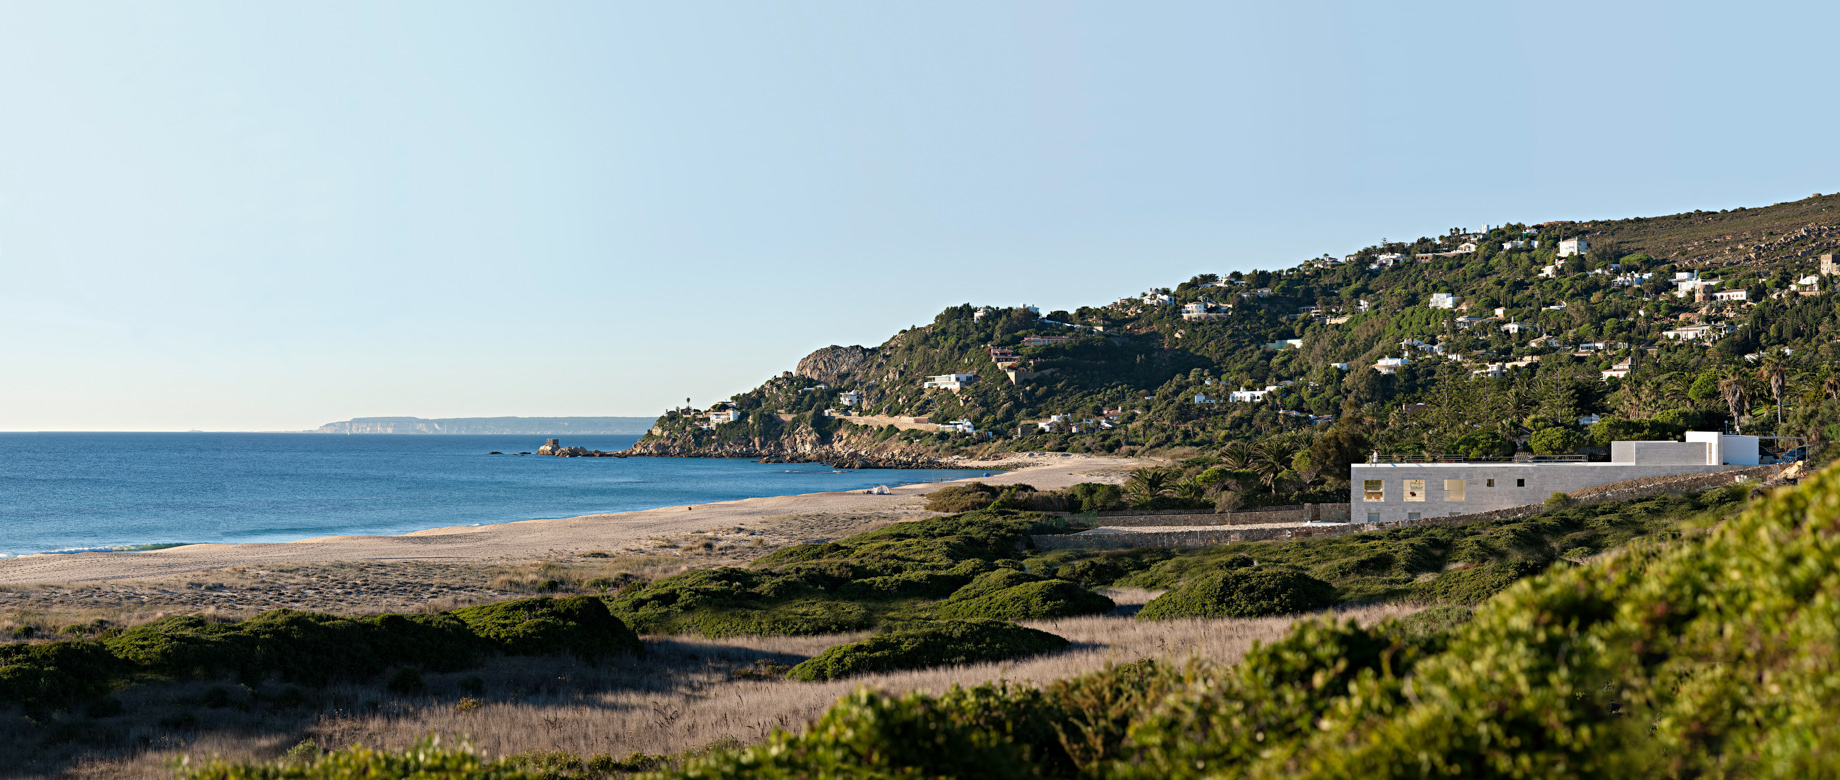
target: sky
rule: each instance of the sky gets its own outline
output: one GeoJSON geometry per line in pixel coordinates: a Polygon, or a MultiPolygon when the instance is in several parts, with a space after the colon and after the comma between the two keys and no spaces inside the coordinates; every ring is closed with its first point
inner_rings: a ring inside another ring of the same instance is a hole
{"type": "Polygon", "coordinates": [[[1208,273],[1289,267],[1310,257],[1484,224],[1637,216],[1777,203],[1840,189],[1830,31],[1840,25],[1840,4],[1543,2],[1382,3],[848,2],[27,2],[0,0],[0,430],[300,430],[356,416],[651,415],[689,398],[700,407],[751,387],[825,344],[875,344],[958,303],[1075,309],[1208,273]]]}

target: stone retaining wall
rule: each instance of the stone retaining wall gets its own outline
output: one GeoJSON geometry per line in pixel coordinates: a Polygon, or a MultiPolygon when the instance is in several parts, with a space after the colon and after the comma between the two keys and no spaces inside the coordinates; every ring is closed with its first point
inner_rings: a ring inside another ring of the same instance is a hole
{"type": "Polygon", "coordinates": [[[1193,526],[1222,526],[1283,523],[1326,522],[1347,522],[1349,518],[1349,504],[1305,504],[1227,513],[1189,513],[1174,511],[1129,513],[1125,512],[1102,512],[1097,514],[1096,527],[1193,526]]]}

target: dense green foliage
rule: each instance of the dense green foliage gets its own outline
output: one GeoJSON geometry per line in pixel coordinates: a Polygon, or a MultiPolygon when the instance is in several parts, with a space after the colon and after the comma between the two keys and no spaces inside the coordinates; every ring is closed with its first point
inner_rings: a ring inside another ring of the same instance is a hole
{"type": "Polygon", "coordinates": [[[1092,592],[1073,582],[1055,579],[1022,583],[974,597],[960,598],[956,594],[938,607],[937,612],[941,617],[961,619],[980,618],[1008,620],[1055,618],[1100,613],[1110,610],[1116,605],[1108,598],[1092,592]]]}
{"type": "Polygon", "coordinates": [[[1371,628],[1305,621],[1281,642],[1256,649],[1234,667],[1157,668],[1130,684],[1151,694],[1113,697],[1107,728],[1091,729],[1093,709],[1072,708],[1057,692],[1074,686],[1103,687],[1118,677],[1116,669],[1041,691],[986,687],[938,696],[888,697],[866,692],[844,700],[804,733],[777,735],[762,746],[694,763],[671,777],[803,777],[846,774],[849,762],[862,762],[872,777],[954,775],[989,766],[997,776],[1171,778],[1208,777],[1620,777],[1653,776],[1816,777],[1840,771],[1832,746],[1840,720],[1839,657],[1840,630],[1840,471],[1831,470],[1798,490],[1786,491],[1711,532],[1664,545],[1646,544],[1599,565],[1565,568],[1523,581],[1479,607],[1470,620],[1461,609],[1445,608],[1371,628]],[[1074,755],[1063,748],[1084,743],[1102,748],[1074,755]]]}
{"type": "Polygon", "coordinates": [[[1040,654],[1064,648],[1068,641],[1052,634],[997,620],[966,619],[931,622],[882,633],[863,640],[829,648],[818,655],[793,667],[787,674],[790,679],[811,681],[834,679],[867,673],[1006,660],[1040,654]]]}
{"type": "Polygon", "coordinates": [[[1287,569],[1268,567],[1246,567],[1207,574],[1189,581],[1149,602],[1137,615],[1138,620],[1158,620],[1180,618],[1244,618],[1286,615],[1320,610],[1335,603],[1335,587],[1308,575],[1287,569]]]}
{"type": "Polygon", "coordinates": [[[1040,516],[999,509],[897,524],[830,543],[795,546],[761,557],[748,568],[727,568],[688,572],[656,581],[608,600],[613,611],[643,633],[691,633],[714,637],[745,635],[813,635],[871,628],[889,621],[934,617],[1018,619],[1095,613],[1110,609],[1113,603],[1076,583],[1055,580],[1001,593],[988,592],[992,574],[1001,570],[1033,580],[1044,579],[1021,574],[1031,532],[1043,531],[1040,516]],[[972,593],[992,599],[967,606],[972,593]]]}
{"type": "Polygon", "coordinates": [[[242,621],[216,622],[195,616],[170,617],[126,629],[107,631],[102,639],[0,645],[0,702],[15,702],[34,707],[69,706],[102,694],[121,682],[137,676],[184,678],[233,674],[250,683],[275,675],[288,682],[311,684],[373,677],[398,664],[451,672],[469,666],[488,653],[527,655],[570,652],[586,657],[644,651],[636,635],[595,597],[553,598],[545,597],[428,614],[348,617],[278,609],[242,621]]]}

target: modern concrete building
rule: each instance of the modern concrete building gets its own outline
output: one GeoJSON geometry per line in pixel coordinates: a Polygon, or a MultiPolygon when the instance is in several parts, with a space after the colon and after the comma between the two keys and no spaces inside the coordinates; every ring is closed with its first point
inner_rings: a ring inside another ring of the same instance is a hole
{"type": "Polygon", "coordinates": [[[1584,239],[1580,238],[1578,239],[1568,239],[1559,241],[1559,246],[1558,257],[1564,257],[1581,255],[1587,252],[1589,248],[1588,242],[1584,239]]]}
{"type": "Polygon", "coordinates": [[[923,389],[941,389],[956,392],[974,383],[976,379],[975,374],[953,374],[930,376],[923,384],[923,389]]]}
{"type": "Polygon", "coordinates": [[[1759,465],[1758,437],[1689,431],[1686,442],[1613,441],[1610,462],[1586,462],[1580,457],[1522,461],[1465,459],[1459,456],[1413,456],[1417,459],[1353,464],[1349,490],[1352,522],[1379,522],[1470,514],[1541,503],[1555,492],[1567,493],[1591,487],[1640,478],[1716,472],[1759,465]]]}

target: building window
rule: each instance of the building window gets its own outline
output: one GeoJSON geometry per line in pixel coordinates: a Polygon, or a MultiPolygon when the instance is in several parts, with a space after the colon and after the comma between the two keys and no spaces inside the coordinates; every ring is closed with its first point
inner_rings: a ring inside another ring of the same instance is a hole
{"type": "Polygon", "coordinates": [[[1376,512],[1369,512],[1367,515],[1367,523],[1375,523],[1380,522],[1380,513],[1376,512]]]}
{"type": "Polygon", "coordinates": [[[1525,479],[1516,479],[1516,487],[1525,487],[1525,479]]]}
{"type": "Polygon", "coordinates": [[[1495,480],[1491,478],[1486,480],[1486,487],[1490,488],[1495,487],[1495,480]]]}
{"type": "Polygon", "coordinates": [[[1426,481],[1422,479],[1406,479],[1404,483],[1404,502],[1426,502],[1426,481]]]}
{"type": "Polygon", "coordinates": [[[1408,513],[1407,518],[1409,520],[1416,520],[1421,519],[1421,514],[1416,512],[1411,512],[1413,513],[1408,513]]]}
{"type": "Polygon", "coordinates": [[[1384,484],[1383,480],[1363,480],[1363,493],[1364,501],[1369,502],[1379,502],[1384,500],[1384,484]]]}
{"type": "Polygon", "coordinates": [[[1462,479],[1446,479],[1444,482],[1445,501],[1462,502],[1466,500],[1466,481],[1462,479]]]}

